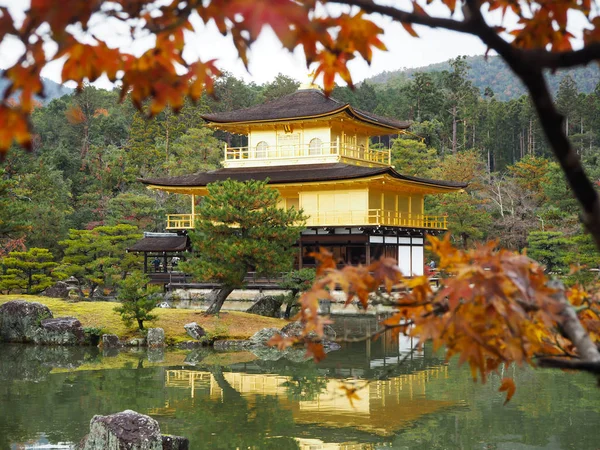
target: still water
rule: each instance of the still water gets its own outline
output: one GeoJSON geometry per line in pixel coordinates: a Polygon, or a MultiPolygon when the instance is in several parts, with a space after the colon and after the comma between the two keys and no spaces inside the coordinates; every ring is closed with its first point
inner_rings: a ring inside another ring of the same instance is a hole
{"type": "Polygon", "coordinates": [[[426,349],[398,364],[407,345],[388,338],[374,342],[350,345],[329,354],[323,363],[296,362],[263,354],[261,359],[250,352],[219,354],[204,350],[159,353],[127,352],[104,354],[93,348],[42,348],[14,345],[0,345],[0,449],[45,448],[69,448],[86,434],[91,416],[131,409],[150,415],[158,421],[163,433],[189,437],[192,449],[389,449],[600,449],[600,392],[592,378],[583,374],[566,374],[561,372],[511,368],[505,375],[515,377],[517,393],[508,406],[503,406],[503,395],[497,392],[500,376],[493,377],[484,385],[473,383],[467,370],[433,355],[426,349]],[[363,384],[353,405],[342,395],[341,382],[363,384]]]}

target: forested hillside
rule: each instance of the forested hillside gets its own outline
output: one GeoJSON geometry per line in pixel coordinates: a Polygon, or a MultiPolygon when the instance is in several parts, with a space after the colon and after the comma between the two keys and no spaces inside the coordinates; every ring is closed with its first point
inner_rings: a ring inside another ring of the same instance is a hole
{"type": "MultiPolygon", "coordinates": [[[[189,213],[188,199],[147,190],[136,180],[140,177],[187,174],[219,167],[224,140],[234,146],[246,145],[245,137],[212,131],[200,118],[201,113],[237,109],[261,103],[295,91],[299,84],[282,75],[266,85],[248,84],[230,75],[216,81],[216,98],[204,97],[196,104],[187,103],[178,115],[166,110],[149,121],[126,101],[118,104],[118,93],[87,87],[79,94],[66,95],[36,109],[32,118],[36,134],[31,154],[14,147],[0,167],[0,250],[5,253],[15,248],[41,247],[50,249],[58,261],[63,255],[69,231],[128,223],[146,231],[163,231],[166,213],[189,213]]],[[[332,96],[365,110],[414,122],[408,134],[378,138],[372,144],[391,148],[394,166],[403,174],[471,183],[465,192],[429,198],[426,207],[431,214],[448,214],[454,241],[463,247],[479,240],[498,239],[503,246],[518,249],[526,248],[556,271],[568,273],[571,264],[598,265],[597,257],[579,225],[577,204],[572,198],[557,164],[553,162],[528,99],[523,96],[505,102],[488,89],[482,94],[468,78],[468,60],[457,58],[449,63],[449,70],[431,73],[415,73],[413,78],[399,83],[392,79],[386,83],[362,83],[355,91],[337,87],[332,96]]],[[[560,80],[556,101],[567,118],[565,125],[593,180],[600,183],[600,88],[584,94],[574,79],[567,75],[560,80]]]]}
{"type": "MultiPolygon", "coordinates": [[[[46,78],[42,78],[43,81],[45,97],[43,98],[37,98],[41,103],[45,104],[56,98],[58,98],[64,95],[72,94],[73,89],[67,87],[46,78]]],[[[8,85],[8,81],[4,79],[0,79],[0,95],[3,95],[8,85]]],[[[0,70],[0,74],[4,71],[0,70]]]]}
{"type": "MultiPolygon", "coordinates": [[[[482,94],[488,87],[492,90],[498,99],[504,101],[517,98],[525,94],[525,90],[522,84],[500,57],[494,56],[485,57],[480,55],[467,57],[466,61],[470,68],[466,77],[482,94]]],[[[589,66],[566,70],[559,70],[553,74],[548,72],[547,77],[552,92],[557,93],[562,77],[568,75],[575,81],[581,93],[591,93],[600,80],[600,68],[596,65],[589,66]]],[[[368,79],[368,83],[391,83],[402,84],[413,78],[418,72],[438,72],[450,70],[450,62],[444,62],[418,68],[384,72],[368,79]]]]}

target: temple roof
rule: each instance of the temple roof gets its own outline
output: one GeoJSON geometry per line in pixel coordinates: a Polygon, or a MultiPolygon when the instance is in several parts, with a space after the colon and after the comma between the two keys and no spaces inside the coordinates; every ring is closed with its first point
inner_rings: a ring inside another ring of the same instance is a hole
{"type": "Polygon", "coordinates": [[[144,235],[146,236],[126,250],[133,252],[180,252],[185,251],[190,247],[189,238],[186,236],[181,236],[171,233],[170,237],[164,237],[168,233],[162,233],[163,236],[152,236],[144,235]]]}
{"type": "Polygon", "coordinates": [[[241,181],[269,179],[269,184],[277,184],[307,182],[317,182],[358,179],[381,175],[388,175],[396,179],[441,187],[458,189],[466,187],[467,183],[462,183],[427,179],[403,175],[399,173],[392,167],[369,167],[352,165],[341,163],[297,165],[269,167],[227,168],[206,172],[174,177],[151,178],[138,180],[147,185],[179,187],[201,187],[214,182],[230,179],[241,181]]]}
{"type": "Polygon", "coordinates": [[[301,89],[291,94],[263,104],[235,111],[209,114],[201,116],[204,120],[217,124],[240,123],[251,123],[285,121],[328,116],[342,112],[361,121],[387,128],[391,131],[409,128],[410,123],[405,121],[399,121],[381,116],[352,107],[350,104],[341,102],[325,95],[322,91],[315,89],[301,89]]]}

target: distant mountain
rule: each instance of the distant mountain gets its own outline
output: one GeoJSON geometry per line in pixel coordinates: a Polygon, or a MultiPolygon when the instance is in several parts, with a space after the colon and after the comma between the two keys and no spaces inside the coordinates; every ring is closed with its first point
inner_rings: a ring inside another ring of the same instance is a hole
{"type": "MultiPolygon", "coordinates": [[[[526,93],[522,84],[499,56],[490,56],[486,59],[482,56],[472,56],[466,58],[470,68],[468,79],[482,91],[489,86],[500,100],[507,100],[516,98],[526,93]]],[[[593,63],[586,67],[558,71],[554,74],[548,74],[547,76],[552,92],[556,93],[561,79],[568,73],[574,79],[580,92],[591,93],[600,80],[600,68],[593,63]]],[[[444,62],[423,67],[411,69],[404,69],[388,72],[384,72],[366,80],[373,83],[384,83],[396,79],[400,80],[410,78],[416,72],[432,72],[450,70],[449,62],[444,62]]]]}
{"type": "MultiPolygon", "coordinates": [[[[52,100],[72,93],[74,89],[66,87],[47,78],[42,78],[43,84],[44,86],[45,98],[38,98],[38,100],[44,104],[48,103],[52,100]]],[[[9,83],[6,79],[0,78],[0,96],[2,96],[7,88],[9,83]]],[[[3,71],[0,71],[0,75],[1,75],[3,71]]]]}

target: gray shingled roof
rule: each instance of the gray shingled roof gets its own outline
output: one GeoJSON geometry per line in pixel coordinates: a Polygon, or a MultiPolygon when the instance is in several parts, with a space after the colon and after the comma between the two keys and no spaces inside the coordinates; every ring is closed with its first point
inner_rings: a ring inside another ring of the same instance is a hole
{"type": "Polygon", "coordinates": [[[221,123],[258,122],[291,120],[314,116],[323,116],[344,111],[350,116],[396,130],[409,128],[410,123],[405,121],[399,121],[381,116],[355,108],[347,104],[326,96],[322,91],[315,89],[304,89],[272,101],[259,105],[239,110],[228,112],[208,114],[201,116],[206,122],[221,123]]]}
{"type": "Polygon", "coordinates": [[[140,179],[141,182],[147,185],[164,186],[201,187],[214,182],[230,179],[241,181],[269,179],[269,184],[278,184],[296,182],[316,182],[364,178],[376,175],[387,174],[397,179],[443,187],[458,188],[465,188],[467,184],[454,182],[433,180],[402,175],[391,167],[367,167],[338,163],[328,164],[297,165],[268,167],[227,168],[189,175],[171,177],[140,179]]]}
{"type": "Polygon", "coordinates": [[[128,251],[135,252],[178,252],[185,251],[190,247],[189,238],[186,236],[180,236],[174,235],[171,237],[145,237],[135,243],[132,247],[128,248],[128,251]]]}

